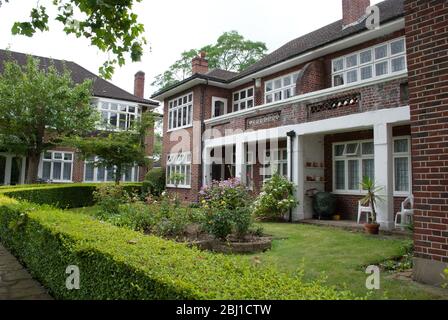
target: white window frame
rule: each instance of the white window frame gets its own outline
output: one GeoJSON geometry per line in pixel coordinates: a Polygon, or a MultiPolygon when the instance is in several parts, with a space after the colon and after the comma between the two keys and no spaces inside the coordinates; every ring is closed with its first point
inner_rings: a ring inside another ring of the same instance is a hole
{"type": "Polygon", "coordinates": [[[264,100],[265,104],[280,101],[282,101],[297,95],[295,94],[297,78],[299,77],[301,70],[297,71],[293,72],[276,78],[265,81],[264,96],[264,100]],[[287,98],[285,98],[284,92],[289,89],[291,90],[291,96],[287,98]],[[282,94],[282,96],[280,100],[275,100],[275,94],[279,92],[283,93],[282,94]],[[276,89],[274,87],[275,82],[277,81],[280,80],[281,82],[281,87],[276,89]],[[290,79],[290,84],[288,85],[284,85],[284,79],[289,77],[290,79]],[[272,85],[272,90],[268,91],[267,90],[268,84],[271,83],[272,85]],[[268,102],[268,96],[272,96],[272,101],[268,102]]]}
{"type": "Polygon", "coordinates": [[[38,174],[39,178],[43,179],[43,168],[44,162],[51,162],[50,171],[50,181],[54,182],[65,183],[69,183],[73,182],[74,159],[74,152],[65,151],[51,150],[47,150],[41,154],[41,161],[40,159],[38,174]],[[61,163],[61,179],[53,179],[54,169],[54,163],[61,163]],[[70,163],[71,165],[70,180],[64,180],[64,163],[70,163]],[[58,153],[62,154],[62,159],[55,159],[54,154],[58,153]],[[45,153],[51,153],[51,159],[44,159],[45,153]],[[66,154],[71,154],[71,160],[64,160],[66,154]]]}
{"type": "Polygon", "coordinates": [[[411,151],[411,138],[408,136],[401,136],[397,137],[394,137],[393,140],[393,147],[392,145],[393,151],[393,185],[394,195],[397,196],[401,196],[406,197],[412,194],[412,174],[411,151]],[[408,171],[409,175],[408,178],[408,182],[409,190],[407,191],[396,191],[395,172],[395,159],[397,158],[407,158],[408,160],[408,171]],[[396,139],[397,140],[407,140],[408,146],[408,151],[406,152],[395,152],[394,147],[396,139]]]}
{"type": "Polygon", "coordinates": [[[211,105],[212,110],[211,115],[212,113],[212,118],[217,117],[215,114],[215,103],[218,102],[223,102],[224,104],[224,111],[223,115],[227,114],[228,103],[228,99],[224,98],[218,97],[213,96],[212,99],[212,107],[211,105]]]}
{"type": "Polygon", "coordinates": [[[374,143],[374,140],[370,139],[364,140],[348,141],[333,143],[332,150],[333,191],[333,193],[338,194],[345,194],[349,195],[356,194],[366,194],[365,190],[362,190],[361,186],[357,189],[348,189],[349,184],[348,165],[348,160],[358,160],[358,171],[360,182],[362,178],[362,168],[363,160],[374,160],[374,153],[365,155],[362,154],[362,143],[374,143]],[[336,189],[336,161],[344,161],[344,170],[345,174],[344,179],[344,189],[336,189]],[[350,144],[354,144],[356,143],[358,144],[357,149],[357,154],[355,155],[346,153],[346,146],[350,144]],[[336,147],[344,144],[344,151],[342,156],[336,156],[336,147]]]}
{"type": "Polygon", "coordinates": [[[264,164],[262,164],[262,179],[263,183],[270,179],[275,173],[278,173],[281,175],[287,178],[288,176],[288,170],[286,167],[286,172],[281,173],[282,169],[281,169],[284,164],[288,164],[288,161],[287,148],[277,148],[279,149],[265,150],[264,155],[264,164]],[[277,157],[274,159],[271,158],[272,152],[276,152],[278,156],[278,154],[282,155],[286,150],[286,156],[285,158],[281,158],[277,157]],[[269,174],[265,173],[267,172],[265,171],[270,169],[271,170],[269,174]],[[277,170],[277,171],[272,172],[272,167],[277,170]],[[266,152],[269,152],[271,156],[267,156],[266,152]],[[280,168],[280,172],[279,173],[277,169],[280,168]]]}
{"type": "Polygon", "coordinates": [[[367,48],[333,59],[331,65],[331,69],[332,87],[335,87],[334,77],[342,74],[344,83],[342,85],[338,85],[337,87],[348,86],[360,83],[374,79],[380,79],[403,73],[407,73],[406,41],[404,37],[399,37],[383,43],[367,48]],[[403,57],[404,57],[405,69],[392,72],[392,60],[403,57]],[[404,51],[396,54],[391,55],[391,44],[403,40],[404,42],[404,51]],[[377,76],[376,75],[375,65],[383,62],[387,62],[387,73],[383,75],[377,76]],[[387,45],[387,53],[385,57],[378,59],[375,56],[375,49],[385,46],[383,45],[387,45]],[[361,69],[366,67],[370,65],[372,72],[372,77],[362,80],[361,79],[361,69]],[[347,67],[346,64],[347,58],[352,56],[356,54],[357,60],[357,65],[353,67],[347,67]],[[357,72],[357,81],[347,83],[347,73],[356,70],[357,72]],[[361,54],[367,51],[371,51],[371,60],[365,63],[361,63],[361,54]],[[334,71],[334,66],[336,62],[342,60],[343,66],[342,70],[334,71]]]}
{"type": "MultiPolygon", "coordinates": [[[[109,171],[105,168],[100,168],[105,171],[104,172],[104,180],[98,180],[98,176],[97,176],[99,168],[98,167],[94,165],[93,172],[93,180],[87,180],[86,177],[87,172],[86,170],[87,164],[89,164],[93,163],[98,160],[98,156],[94,156],[95,160],[87,160],[89,159],[84,160],[84,165],[83,182],[88,183],[109,183],[114,182],[114,175],[112,175],[112,179],[108,180],[109,171]]],[[[122,173],[121,181],[124,182],[139,182],[139,171],[140,169],[138,165],[134,165],[132,168],[132,177],[131,181],[126,181],[125,178],[125,172],[122,173]]]]}
{"type": "Polygon", "coordinates": [[[188,92],[190,93],[185,94],[173,99],[168,102],[168,133],[173,131],[182,129],[192,127],[193,123],[194,96],[193,92],[188,92]],[[181,121],[182,125],[178,127],[178,124],[174,125],[175,124],[174,119],[178,120],[178,112],[182,113],[181,114],[181,121]],[[182,124],[185,117],[185,125],[182,124]],[[186,109],[186,113],[184,115],[184,109],[186,109]],[[178,103],[181,102],[181,104],[178,103]],[[176,117],[173,116],[176,115],[176,117]]]}
{"type": "Polygon", "coordinates": [[[232,111],[234,112],[253,108],[255,105],[255,90],[254,86],[252,86],[233,92],[232,93],[232,111]],[[246,97],[242,99],[240,97],[242,92],[245,92],[246,97]],[[252,106],[248,108],[248,102],[252,100],[252,106]],[[245,102],[245,108],[241,110],[241,104],[245,102]],[[252,90],[252,96],[249,97],[248,94],[249,90],[252,90]],[[236,101],[234,97],[237,93],[239,97],[236,101]],[[238,107],[235,106],[237,105],[238,107]]]}
{"type": "Polygon", "coordinates": [[[142,110],[138,104],[134,103],[117,100],[109,99],[99,98],[96,105],[101,117],[101,122],[98,129],[104,130],[121,131],[125,131],[131,129],[131,116],[134,116],[134,123],[140,119],[142,110]],[[125,115],[126,118],[125,123],[125,128],[120,128],[120,115],[125,115]],[[117,114],[117,122],[115,126],[111,125],[110,121],[112,114],[117,114]],[[104,123],[103,113],[107,113],[107,124],[104,123]],[[116,104],[117,110],[112,110],[112,105],[116,104]],[[134,112],[129,111],[131,107],[134,108],[134,112]],[[107,103],[107,109],[102,107],[107,103]],[[126,110],[122,110],[123,107],[126,110]]]}
{"type": "Polygon", "coordinates": [[[172,188],[177,188],[174,182],[170,180],[170,176],[171,172],[177,173],[181,173],[189,171],[188,175],[186,174],[184,178],[184,182],[179,183],[177,186],[178,189],[191,189],[192,171],[192,156],[191,152],[182,152],[184,153],[170,154],[167,155],[166,170],[166,186],[172,188]]]}

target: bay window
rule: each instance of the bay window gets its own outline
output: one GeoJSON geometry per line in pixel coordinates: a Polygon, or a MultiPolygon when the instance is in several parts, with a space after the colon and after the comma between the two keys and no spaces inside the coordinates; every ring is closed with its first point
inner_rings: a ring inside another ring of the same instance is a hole
{"type": "Polygon", "coordinates": [[[243,110],[251,108],[254,106],[254,89],[255,88],[251,87],[233,93],[233,112],[241,110],[243,110]]]}
{"type": "Polygon", "coordinates": [[[169,130],[178,129],[192,126],[193,99],[193,93],[190,93],[170,101],[169,100],[168,107],[168,126],[169,130]]]}
{"type": "Polygon", "coordinates": [[[189,188],[191,187],[191,160],[192,160],[190,151],[183,153],[171,154],[167,156],[166,179],[168,187],[189,188]]]}
{"type": "Polygon", "coordinates": [[[296,85],[297,80],[299,76],[299,72],[290,74],[265,82],[265,103],[269,103],[283,100],[287,99],[295,95],[296,85]]]}
{"type": "Polygon", "coordinates": [[[393,73],[402,72],[407,69],[406,59],[405,38],[399,38],[377,46],[372,47],[341,57],[337,58],[332,61],[332,81],[334,87],[346,84],[356,83],[375,78],[395,74],[393,73]]]}
{"type": "Polygon", "coordinates": [[[40,177],[45,180],[50,180],[56,182],[72,182],[73,162],[74,154],[73,152],[51,151],[46,151],[42,156],[42,160],[40,172],[40,177]]]}

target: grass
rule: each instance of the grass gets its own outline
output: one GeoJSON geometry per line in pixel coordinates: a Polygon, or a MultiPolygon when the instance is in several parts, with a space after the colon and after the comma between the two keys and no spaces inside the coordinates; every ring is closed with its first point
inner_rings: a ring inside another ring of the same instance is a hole
{"type": "MultiPolygon", "coordinates": [[[[395,259],[404,255],[412,244],[412,240],[386,236],[371,236],[358,232],[354,232],[328,227],[299,224],[273,223],[261,223],[266,233],[275,237],[270,251],[258,254],[243,256],[255,263],[268,264],[275,264],[280,272],[293,273],[299,270],[303,271],[305,280],[312,280],[325,277],[327,283],[341,289],[348,289],[360,296],[368,296],[372,299],[419,299],[423,300],[448,298],[448,291],[434,289],[411,281],[394,279],[391,272],[381,271],[381,289],[377,291],[370,291],[366,289],[365,284],[367,276],[365,270],[368,265],[376,265],[387,260],[395,259]]],[[[88,207],[72,210],[89,215],[94,215],[99,207],[88,207]]]]}
{"type": "Polygon", "coordinates": [[[369,294],[371,299],[444,299],[448,298],[448,291],[445,296],[442,290],[435,290],[429,287],[421,285],[411,281],[393,279],[390,272],[382,271],[380,285],[381,289],[373,292],[366,289],[365,284],[367,276],[365,270],[367,265],[375,265],[383,261],[400,257],[404,254],[413,241],[389,236],[370,236],[357,232],[351,232],[334,228],[299,224],[271,223],[262,223],[266,233],[274,236],[272,250],[265,253],[247,256],[248,259],[259,261],[263,263],[274,263],[281,272],[293,273],[299,269],[303,270],[305,279],[309,280],[321,277],[326,277],[326,282],[339,288],[348,289],[360,295],[369,294]]]}

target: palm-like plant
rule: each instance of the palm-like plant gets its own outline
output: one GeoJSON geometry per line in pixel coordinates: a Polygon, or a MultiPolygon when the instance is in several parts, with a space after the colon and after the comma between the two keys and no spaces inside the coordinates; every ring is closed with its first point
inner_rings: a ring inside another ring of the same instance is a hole
{"type": "Polygon", "coordinates": [[[367,191],[366,192],[365,196],[361,199],[361,204],[365,205],[369,204],[372,210],[372,211],[370,219],[369,219],[372,224],[376,224],[377,222],[376,203],[382,200],[382,198],[377,194],[384,188],[376,186],[375,182],[369,177],[365,176],[360,184],[363,190],[367,191]]]}

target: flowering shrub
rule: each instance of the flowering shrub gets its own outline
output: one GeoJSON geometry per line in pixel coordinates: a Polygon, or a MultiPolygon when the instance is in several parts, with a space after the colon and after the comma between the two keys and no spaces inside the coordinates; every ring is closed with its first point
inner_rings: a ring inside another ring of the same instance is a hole
{"type": "Polygon", "coordinates": [[[214,181],[211,186],[204,187],[200,192],[201,205],[204,209],[205,213],[203,224],[203,228],[208,232],[217,238],[224,240],[230,234],[234,231],[239,237],[243,237],[248,231],[252,223],[252,219],[250,207],[250,202],[251,198],[249,193],[245,186],[235,177],[225,181],[214,181]]]}
{"type": "Polygon", "coordinates": [[[259,195],[254,203],[254,215],[263,219],[278,219],[283,217],[287,211],[297,206],[298,203],[294,197],[293,193],[294,191],[294,185],[284,177],[278,174],[274,174],[263,186],[262,191],[259,195]]]}
{"type": "Polygon", "coordinates": [[[121,185],[103,184],[105,185],[98,186],[93,193],[94,200],[95,200],[101,211],[101,214],[105,216],[117,214],[119,213],[119,206],[125,202],[126,193],[121,185]]]}

